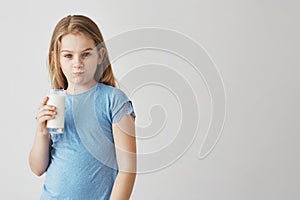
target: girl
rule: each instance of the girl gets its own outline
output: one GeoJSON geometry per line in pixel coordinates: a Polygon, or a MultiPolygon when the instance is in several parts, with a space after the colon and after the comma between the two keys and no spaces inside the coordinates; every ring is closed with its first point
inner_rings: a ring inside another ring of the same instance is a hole
{"type": "Polygon", "coordinates": [[[102,35],[98,27],[90,18],[80,15],[73,15],[61,19],[55,27],[51,40],[48,57],[48,64],[52,87],[66,90],[65,128],[63,134],[51,134],[47,132],[46,126],[47,120],[55,118],[56,113],[55,106],[47,105],[48,97],[44,97],[37,115],[37,127],[35,139],[29,157],[29,162],[31,169],[36,175],[40,176],[46,172],[46,176],[41,195],[41,199],[57,199],[88,200],[105,199],[129,200],[134,185],[136,174],[136,147],[134,119],[135,115],[132,104],[123,91],[117,88],[112,70],[102,35]]]}

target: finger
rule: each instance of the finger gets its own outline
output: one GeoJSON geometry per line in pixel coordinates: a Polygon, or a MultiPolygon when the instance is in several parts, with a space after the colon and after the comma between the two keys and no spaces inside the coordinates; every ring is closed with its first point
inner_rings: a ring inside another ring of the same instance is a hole
{"type": "Polygon", "coordinates": [[[56,111],[52,110],[43,110],[39,111],[36,117],[39,118],[43,117],[44,116],[54,116],[58,113],[56,111]]]}
{"type": "Polygon", "coordinates": [[[42,110],[42,111],[38,113],[38,116],[39,118],[45,115],[46,117],[46,115],[53,116],[54,116],[58,113],[56,111],[46,110],[42,110]]]}
{"type": "Polygon", "coordinates": [[[43,100],[41,106],[42,106],[46,105],[48,100],[49,100],[49,97],[47,95],[43,100]]]}
{"type": "Polygon", "coordinates": [[[37,120],[43,116],[45,115],[54,116],[58,113],[55,110],[57,109],[53,106],[47,105],[43,105],[45,106],[41,107],[37,114],[35,118],[37,120]]]}
{"type": "Polygon", "coordinates": [[[38,117],[38,119],[37,120],[39,124],[41,124],[48,120],[56,118],[54,117],[56,116],[45,115],[44,116],[38,117]]]}
{"type": "Polygon", "coordinates": [[[39,111],[40,112],[47,110],[53,111],[57,109],[55,108],[57,107],[49,105],[45,105],[41,107],[39,111]]]}

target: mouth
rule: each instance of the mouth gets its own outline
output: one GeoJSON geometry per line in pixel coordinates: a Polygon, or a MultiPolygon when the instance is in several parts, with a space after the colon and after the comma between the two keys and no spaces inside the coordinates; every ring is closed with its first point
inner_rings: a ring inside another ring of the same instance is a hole
{"type": "Polygon", "coordinates": [[[78,71],[74,71],[71,73],[75,76],[79,76],[83,74],[85,72],[82,70],[78,71]]]}

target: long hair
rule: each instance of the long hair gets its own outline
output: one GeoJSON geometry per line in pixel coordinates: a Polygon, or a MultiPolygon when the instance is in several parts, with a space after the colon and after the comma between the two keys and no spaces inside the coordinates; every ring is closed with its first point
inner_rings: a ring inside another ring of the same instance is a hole
{"type": "MultiPolygon", "coordinates": [[[[71,34],[82,33],[89,37],[93,40],[98,51],[102,48],[106,48],[101,32],[96,23],[89,18],[85,16],[81,15],[69,15],[69,16],[62,18],[56,25],[52,35],[48,55],[48,66],[50,78],[51,83],[53,88],[60,89],[67,89],[68,83],[66,78],[62,71],[60,61],[61,40],[64,35],[71,34]]],[[[97,82],[102,83],[116,87],[115,80],[112,69],[110,61],[108,55],[107,50],[100,65],[97,66],[95,77],[97,82]]]]}

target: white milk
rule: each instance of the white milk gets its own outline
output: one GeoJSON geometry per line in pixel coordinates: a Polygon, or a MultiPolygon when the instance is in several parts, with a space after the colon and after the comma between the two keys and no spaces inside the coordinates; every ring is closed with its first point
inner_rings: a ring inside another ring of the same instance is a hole
{"type": "Polygon", "coordinates": [[[54,119],[51,119],[47,121],[47,131],[50,133],[63,133],[64,129],[64,122],[65,104],[65,92],[62,90],[57,91],[59,92],[53,92],[58,94],[50,94],[48,95],[49,99],[48,100],[47,105],[51,105],[56,107],[56,110],[54,110],[58,113],[56,114],[54,119]]]}

